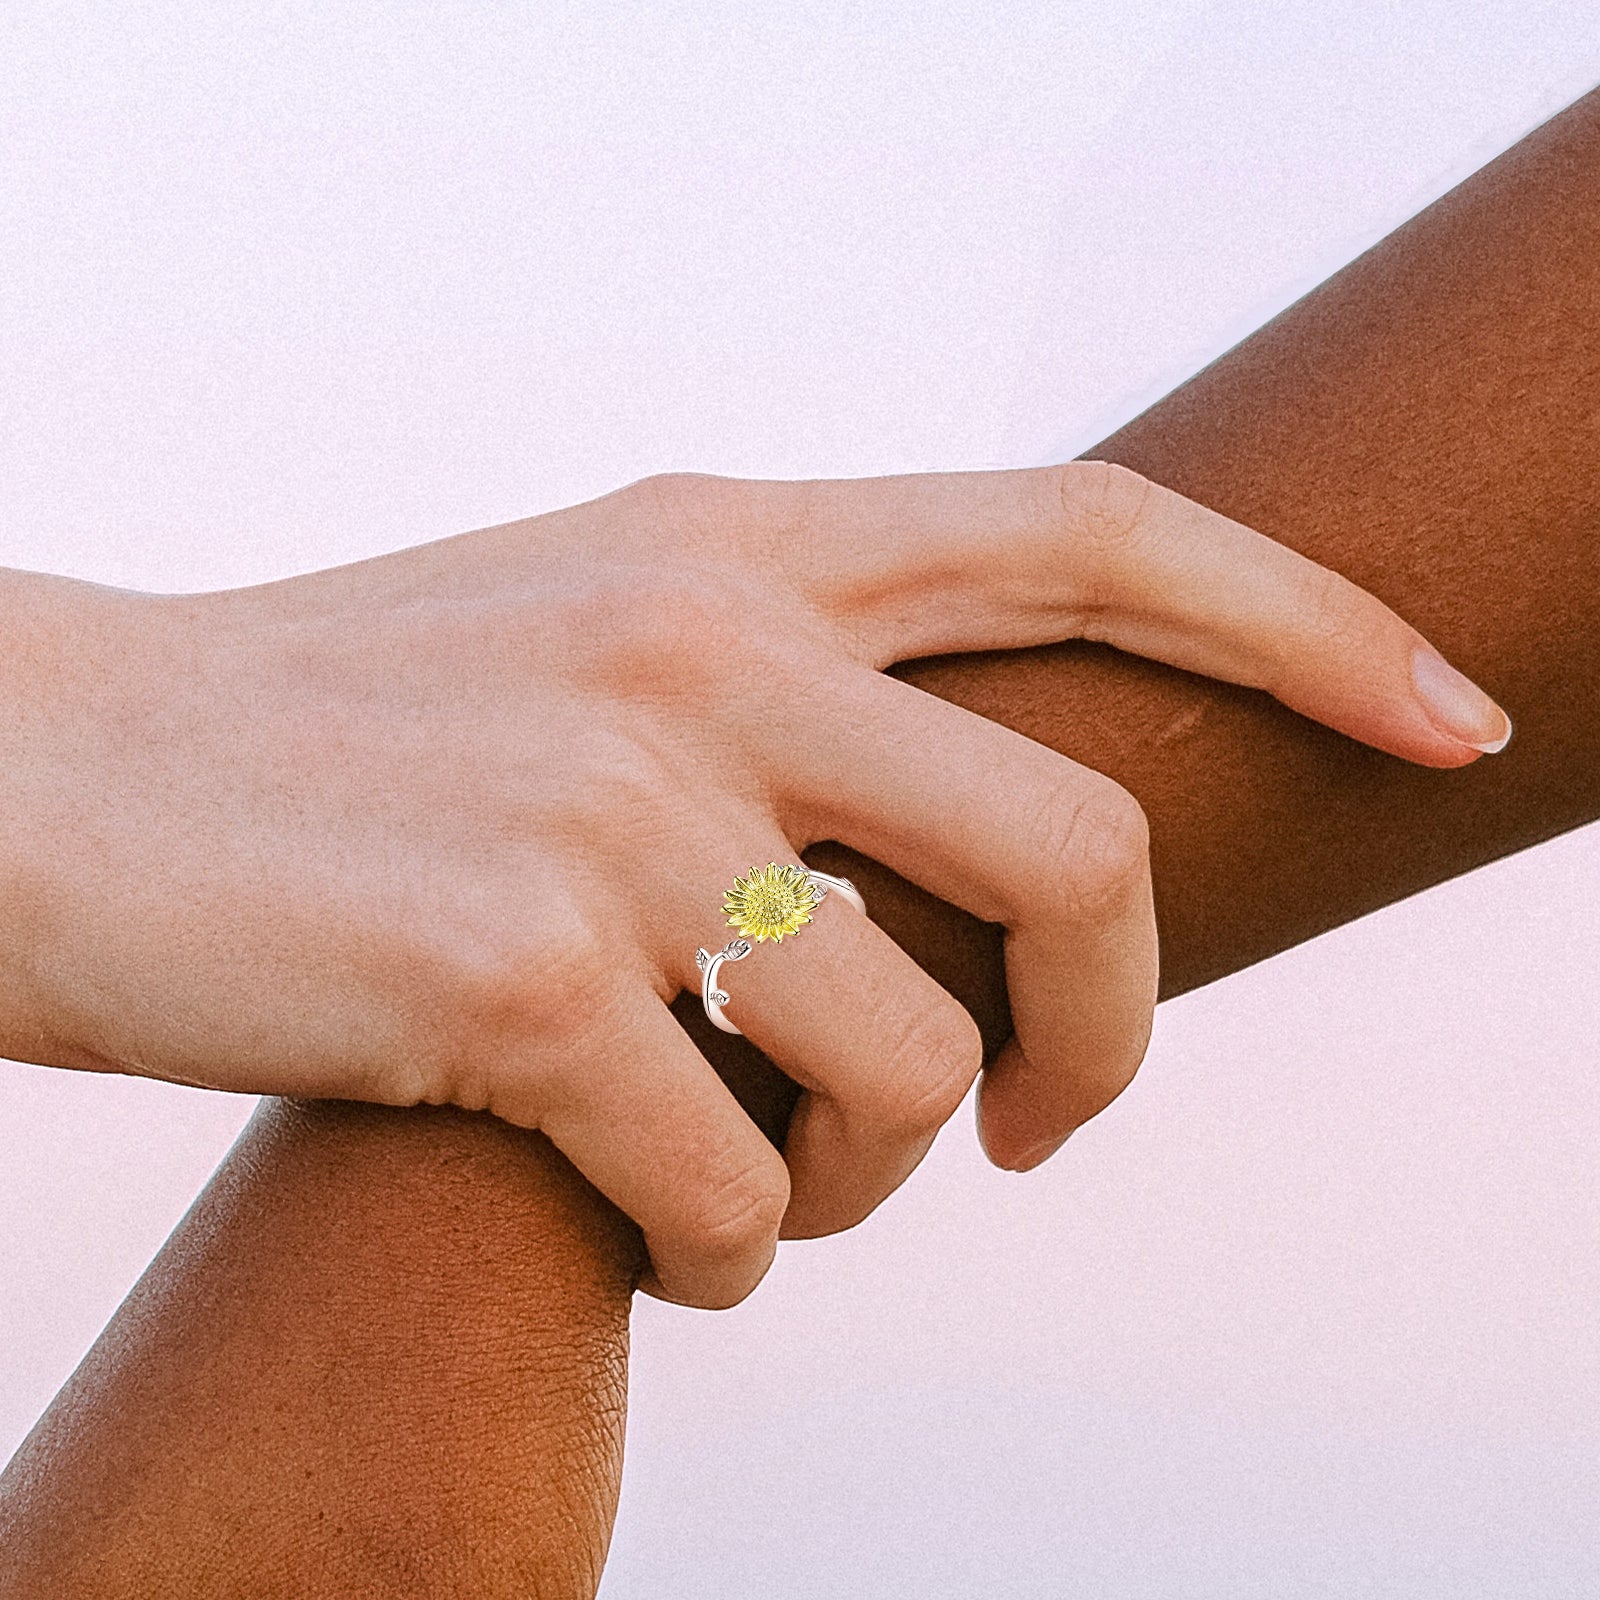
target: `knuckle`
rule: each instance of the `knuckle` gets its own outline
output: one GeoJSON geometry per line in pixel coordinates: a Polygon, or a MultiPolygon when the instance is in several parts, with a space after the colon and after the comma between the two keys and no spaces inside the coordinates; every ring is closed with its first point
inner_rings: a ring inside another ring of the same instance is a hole
{"type": "Polygon", "coordinates": [[[668,471],[648,475],[629,486],[629,493],[654,511],[662,521],[675,521],[680,514],[695,515],[699,511],[696,498],[702,488],[705,475],[690,472],[668,471]]]}
{"type": "Polygon", "coordinates": [[[1052,475],[1050,508],[1057,524],[1074,544],[1102,554],[1122,551],[1143,533],[1155,485],[1141,475],[1117,463],[1094,460],[1080,460],[1061,464],[1048,470],[1052,475]]]}
{"type": "Polygon", "coordinates": [[[1311,638],[1321,650],[1341,653],[1354,648],[1362,642],[1367,632],[1362,592],[1334,570],[1313,564],[1304,574],[1297,599],[1297,609],[1311,638]]]}
{"type": "Polygon", "coordinates": [[[736,567],[717,572],[697,567],[660,565],[650,569],[624,568],[609,573],[602,587],[572,600],[562,623],[573,673],[581,686],[615,701],[655,708],[702,709],[736,689],[742,697],[757,690],[783,658],[784,646],[797,644],[800,619],[752,577],[736,567]]]}
{"type": "Polygon", "coordinates": [[[794,500],[793,486],[692,474],[664,474],[629,487],[636,516],[665,518],[674,532],[666,552],[646,541],[641,553],[580,564],[546,605],[540,620],[541,650],[582,687],[614,699],[675,707],[709,702],[731,686],[751,691],[788,663],[800,645],[832,640],[764,552],[780,519],[779,503],[794,500]],[[749,535],[752,529],[765,530],[760,540],[749,535]]]}
{"type": "Polygon", "coordinates": [[[898,1135],[914,1137],[939,1129],[959,1107],[982,1064],[982,1038],[976,1022],[964,1007],[954,1000],[907,1017],[896,1031],[873,1097],[873,1120],[898,1135]]]}
{"type": "Polygon", "coordinates": [[[687,1232],[698,1254],[719,1262],[742,1259],[776,1238],[788,1201],[788,1183],[776,1154],[771,1161],[757,1160],[739,1164],[695,1197],[687,1232]]]}
{"type": "Polygon", "coordinates": [[[563,937],[547,934],[519,939],[460,941],[449,957],[448,1000],[434,1020],[434,1102],[491,1112],[525,1126],[548,1110],[573,1056],[589,1040],[619,1036],[626,1031],[627,988],[618,978],[612,956],[585,930],[563,937]]]}
{"type": "MultiPolygon", "coordinates": [[[[592,727],[572,735],[572,760],[549,774],[530,816],[530,826],[547,846],[567,849],[570,858],[591,858],[604,840],[612,851],[673,848],[682,837],[683,776],[673,770],[667,756],[631,733],[592,727]]],[[[568,934],[582,947],[592,936],[581,925],[568,934]]],[[[547,952],[557,964],[569,959],[559,947],[547,952]]]]}
{"type": "Polygon", "coordinates": [[[654,519],[671,531],[691,540],[725,533],[742,519],[748,495],[745,480],[704,473],[676,471],[651,475],[629,487],[654,519]]]}
{"type": "Polygon", "coordinates": [[[605,1025],[606,1014],[616,1003],[616,990],[599,940],[586,931],[488,942],[456,956],[454,976],[461,1036],[487,1059],[498,1059],[539,1042],[565,1039],[605,1025]]]}
{"type": "Polygon", "coordinates": [[[1078,779],[1065,794],[1058,790],[1044,814],[1040,849],[1072,913],[1090,917],[1116,909],[1135,890],[1143,887],[1149,876],[1149,826],[1144,811],[1132,795],[1111,780],[1103,778],[1085,785],[1078,779]]]}
{"type": "Polygon", "coordinates": [[[701,690],[739,654],[743,641],[742,608],[730,602],[726,583],[703,572],[661,563],[654,566],[609,568],[565,598],[557,624],[575,659],[584,663],[583,676],[592,688],[630,698],[674,689],[701,690]]]}

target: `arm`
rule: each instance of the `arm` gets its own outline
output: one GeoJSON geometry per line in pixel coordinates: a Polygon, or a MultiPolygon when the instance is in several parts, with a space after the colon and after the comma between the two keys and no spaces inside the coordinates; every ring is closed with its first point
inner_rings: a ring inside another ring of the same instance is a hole
{"type": "Polygon", "coordinates": [[[636,1270],[636,1234],[535,1134],[462,1111],[268,1100],[9,1469],[0,1496],[0,1595],[195,1596],[588,1595],[597,1583],[620,1473],[630,1281],[636,1270]]]}
{"type": "MultiPolygon", "coordinates": [[[[1600,815],[1600,565],[1596,557],[1600,367],[1591,310],[1600,298],[1600,94],[1555,119],[1092,453],[1134,467],[1345,572],[1415,622],[1510,709],[1518,730],[1506,754],[1455,773],[1423,772],[1332,735],[1261,697],[1083,644],[918,662],[892,672],[1110,773],[1140,797],[1151,822],[1166,997],[1208,981],[1393,900],[1600,815]]],[[[453,1593],[465,1567],[483,1593],[588,1594],[614,1508],[630,1235],[541,1143],[473,1118],[327,1106],[266,1109],[0,1481],[0,1596],[149,1594],[263,1594],[262,1564],[288,1594],[389,1593],[453,1593]],[[548,1490],[519,1501],[517,1481],[548,1490]]],[[[886,930],[974,1012],[992,1059],[1009,1032],[998,932],[827,843],[806,852],[811,864],[856,878],[886,930]]],[[[714,1033],[686,994],[674,1011],[745,1097],[781,1119],[786,1093],[746,1041],[714,1033]]]]}

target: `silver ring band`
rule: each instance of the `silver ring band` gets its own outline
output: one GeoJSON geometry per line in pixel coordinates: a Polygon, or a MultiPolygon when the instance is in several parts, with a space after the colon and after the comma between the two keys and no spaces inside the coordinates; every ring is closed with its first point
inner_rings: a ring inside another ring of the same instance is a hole
{"type": "MultiPolygon", "coordinates": [[[[725,1032],[742,1036],[742,1031],[724,1015],[723,1008],[731,998],[718,984],[718,976],[723,963],[740,961],[750,954],[753,947],[749,939],[741,935],[732,939],[714,954],[702,947],[696,949],[695,960],[702,977],[702,999],[707,1016],[714,1025],[725,1032]]],[[[809,881],[812,907],[831,893],[836,893],[863,915],[867,914],[864,899],[849,879],[816,871],[802,865],[792,870],[804,875],[809,881]]]]}

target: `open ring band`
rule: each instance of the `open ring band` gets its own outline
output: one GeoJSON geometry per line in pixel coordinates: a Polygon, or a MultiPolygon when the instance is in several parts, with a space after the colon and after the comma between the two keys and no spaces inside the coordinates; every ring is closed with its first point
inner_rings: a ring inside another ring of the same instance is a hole
{"type": "Polygon", "coordinates": [[[743,1034],[722,1012],[731,997],[717,985],[718,973],[724,962],[743,960],[753,949],[750,936],[758,943],[770,938],[777,943],[810,920],[810,910],[833,891],[866,916],[865,900],[849,879],[801,866],[781,866],[770,862],[765,869],[755,869],[745,877],[737,879],[725,898],[730,924],[739,928],[739,934],[714,954],[701,947],[694,954],[702,979],[702,995],[705,1012],[713,1024],[726,1033],[743,1034]]]}

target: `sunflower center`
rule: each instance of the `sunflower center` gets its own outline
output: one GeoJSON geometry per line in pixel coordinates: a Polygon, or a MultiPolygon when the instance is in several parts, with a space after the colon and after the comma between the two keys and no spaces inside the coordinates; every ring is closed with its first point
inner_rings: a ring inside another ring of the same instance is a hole
{"type": "Polygon", "coordinates": [[[729,925],[736,927],[742,936],[761,942],[770,939],[778,942],[811,920],[811,909],[817,903],[815,889],[803,868],[770,863],[736,880],[732,889],[725,895],[724,908],[728,913],[729,925]]]}

